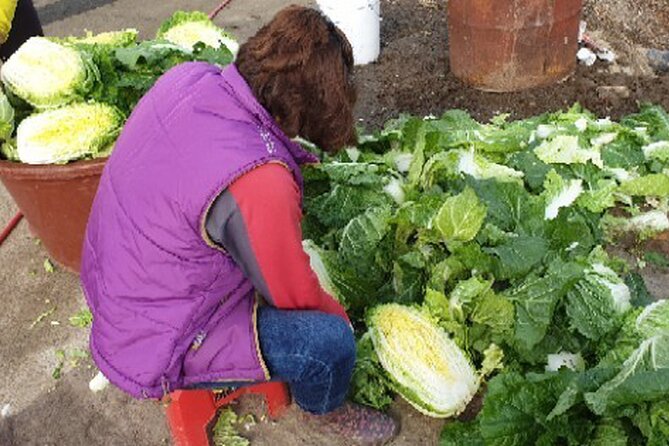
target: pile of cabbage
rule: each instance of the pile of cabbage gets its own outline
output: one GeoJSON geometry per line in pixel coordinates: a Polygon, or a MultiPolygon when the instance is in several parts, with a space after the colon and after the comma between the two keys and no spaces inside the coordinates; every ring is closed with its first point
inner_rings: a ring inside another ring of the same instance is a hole
{"type": "Polygon", "coordinates": [[[305,248],[324,288],[346,306],[358,334],[358,359],[350,396],[358,402],[385,410],[398,393],[424,414],[442,418],[458,416],[473,400],[483,398],[483,408],[473,420],[446,423],[440,445],[669,445],[669,301],[655,302],[639,273],[651,261],[666,268],[669,263],[661,252],[643,252],[644,242],[669,229],[669,116],[661,107],[647,106],[618,122],[598,118],[577,105],[571,109],[513,122],[501,115],[482,125],[460,110],[449,111],[440,117],[419,118],[407,116],[389,122],[381,132],[361,137],[360,144],[305,169],[305,248]]]}
{"type": "Polygon", "coordinates": [[[239,46],[231,36],[211,22],[205,13],[179,11],[161,25],[154,40],[138,41],[138,30],[130,29],[80,37],[55,38],[33,37],[20,47],[2,66],[0,73],[3,88],[0,95],[0,158],[32,164],[66,163],[74,160],[108,156],[125,120],[141,97],[165,71],[182,62],[197,60],[224,66],[232,61],[239,46]]]}

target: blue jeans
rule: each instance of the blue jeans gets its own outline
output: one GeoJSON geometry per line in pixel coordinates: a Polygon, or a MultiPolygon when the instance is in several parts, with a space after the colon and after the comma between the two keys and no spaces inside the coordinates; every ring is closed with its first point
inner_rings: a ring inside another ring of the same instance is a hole
{"type": "MultiPolygon", "coordinates": [[[[294,400],[305,411],[316,414],[327,413],[341,406],[347,395],[355,361],[355,340],[351,329],[346,321],[337,316],[314,311],[288,311],[266,306],[259,308],[257,324],[261,351],[273,381],[280,381],[288,383],[294,400]]],[[[216,388],[217,383],[205,383],[194,387],[216,388]]]]}

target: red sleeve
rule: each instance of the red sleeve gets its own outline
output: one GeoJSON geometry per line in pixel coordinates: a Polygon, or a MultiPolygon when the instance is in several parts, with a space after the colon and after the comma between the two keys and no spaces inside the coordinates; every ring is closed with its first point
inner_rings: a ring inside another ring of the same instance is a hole
{"type": "Polygon", "coordinates": [[[255,169],[236,180],[228,189],[234,198],[242,218],[255,259],[269,296],[265,296],[274,306],[285,309],[316,310],[341,316],[348,320],[345,310],[337,301],[323,290],[316,275],[311,268],[308,255],[303,251],[302,242],[300,192],[290,171],[280,164],[266,164],[255,169]]]}

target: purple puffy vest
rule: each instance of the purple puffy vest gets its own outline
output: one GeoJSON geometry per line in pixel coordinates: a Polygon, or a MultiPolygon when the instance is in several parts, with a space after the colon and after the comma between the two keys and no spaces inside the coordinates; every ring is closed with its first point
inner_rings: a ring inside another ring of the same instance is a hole
{"type": "Polygon", "coordinates": [[[157,398],[172,390],[199,382],[235,382],[268,380],[269,376],[259,351],[255,319],[257,303],[252,285],[232,259],[207,239],[203,224],[209,207],[220,192],[241,175],[264,163],[279,162],[292,171],[298,184],[303,186],[298,164],[317,161],[315,157],[287,138],[254,96],[234,65],[222,70],[206,63],[187,63],[176,67],[161,77],[133,111],[104,170],[88,224],[83,251],[81,281],[94,318],[90,340],[92,355],[100,370],[116,385],[134,396],[157,398]]]}

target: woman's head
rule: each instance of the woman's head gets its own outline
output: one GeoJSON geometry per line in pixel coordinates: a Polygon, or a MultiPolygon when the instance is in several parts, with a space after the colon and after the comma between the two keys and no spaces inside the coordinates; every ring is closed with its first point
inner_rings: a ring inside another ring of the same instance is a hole
{"type": "Polygon", "coordinates": [[[316,10],[304,7],[290,6],[280,12],[254,36],[241,46],[236,62],[239,71],[248,83],[259,101],[270,113],[289,137],[302,136],[328,151],[334,151],[355,142],[356,136],[354,125],[353,108],[356,99],[355,88],[352,81],[353,57],[350,44],[342,32],[331,22],[316,10]]]}

